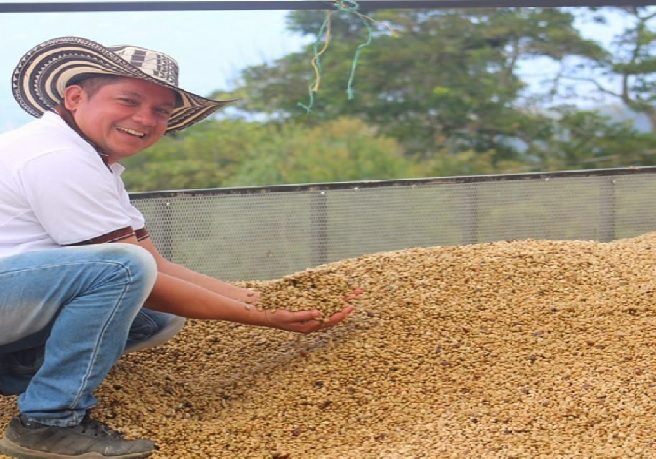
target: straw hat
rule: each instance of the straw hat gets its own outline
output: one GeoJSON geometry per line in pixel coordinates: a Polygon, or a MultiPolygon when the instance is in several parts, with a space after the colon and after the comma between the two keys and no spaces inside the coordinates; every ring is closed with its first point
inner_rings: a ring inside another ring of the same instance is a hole
{"type": "Polygon", "coordinates": [[[52,110],[62,99],[66,86],[72,81],[77,81],[85,75],[113,75],[146,80],[175,91],[178,96],[178,106],[173,110],[166,133],[183,129],[205,118],[223,106],[235,100],[219,101],[208,99],[184,90],[178,87],[178,79],[179,69],[176,61],[164,53],[139,47],[126,45],[106,47],[96,42],[84,38],[74,37],[60,37],[43,42],[26,53],[20,60],[13,73],[12,82],[13,95],[21,107],[33,116],[40,117],[44,112],[52,110]]]}

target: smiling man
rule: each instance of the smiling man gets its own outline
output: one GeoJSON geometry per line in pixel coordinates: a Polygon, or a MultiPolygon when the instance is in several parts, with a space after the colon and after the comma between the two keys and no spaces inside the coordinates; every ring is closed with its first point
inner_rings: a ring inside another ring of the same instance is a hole
{"type": "Polygon", "coordinates": [[[106,161],[111,164],[137,153],[157,142],[168,128],[168,120],[176,106],[176,99],[173,91],[148,81],[116,77],[98,77],[85,79],[78,83],[66,87],[63,104],[58,107],[60,114],[68,111],[79,128],[88,138],[96,141],[95,147],[106,154],[106,161]]]}
{"type": "Polygon", "coordinates": [[[347,304],[342,311],[322,321],[318,310],[292,312],[282,309],[270,314],[257,308],[259,293],[208,277],[163,258],[152,243],[142,214],[132,205],[120,177],[123,169],[119,162],[154,144],[165,134],[191,126],[231,101],[210,100],[178,88],[178,64],[166,54],[133,46],[106,47],[84,38],[66,37],[46,41],[26,53],[16,67],[12,78],[14,96],[22,108],[39,119],[0,136],[0,337],[0,394],[18,396],[19,415],[12,419],[0,443],[0,453],[23,458],[140,458],[149,456],[156,446],[148,440],[129,440],[89,415],[96,402],[94,392],[122,354],[155,346],[171,338],[182,328],[185,318],[223,320],[308,334],[338,324],[353,310],[347,304]]]}

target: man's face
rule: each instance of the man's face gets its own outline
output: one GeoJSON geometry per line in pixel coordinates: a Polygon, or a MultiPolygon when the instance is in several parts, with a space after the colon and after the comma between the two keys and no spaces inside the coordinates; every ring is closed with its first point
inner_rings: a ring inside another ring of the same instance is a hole
{"type": "Polygon", "coordinates": [[[65,106],[73,115],[74,119],[81,131],[105,153],[110,164],[135,154],[156,143],[166,131],[170,115],[175,105],[175,92],[169,89],[147,81],[128,78],[121,78],[107,83],[91,96],[81,87],[77,85],[69,86],[66,90],[64,100],[65,106]]]}

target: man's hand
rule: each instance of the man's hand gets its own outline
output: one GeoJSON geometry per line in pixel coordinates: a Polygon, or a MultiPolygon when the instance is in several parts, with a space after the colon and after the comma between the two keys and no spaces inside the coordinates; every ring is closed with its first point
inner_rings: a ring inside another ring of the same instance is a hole
{"type": "Polygon", "coordinates": [[[347,303],[358,297],[363,292],[362,289],[356,289],[344,298],[347,305],[345,308],[326,319],[323,318],[321,312],[317,310],[301,311],[296,312],[285,310],[264,311],[267,326],[283,330],[307,334],[329,328],[336,325],[346,319],[353,311],[355,307],[347,303]]]}

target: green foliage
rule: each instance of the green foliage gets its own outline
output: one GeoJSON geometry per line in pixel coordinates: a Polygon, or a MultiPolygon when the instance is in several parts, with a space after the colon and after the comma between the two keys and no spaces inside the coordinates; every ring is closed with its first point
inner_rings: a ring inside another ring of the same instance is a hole
{"type": "Polygon", "coordinates": [[[558,108],[558,118],[553,120],[550,127],[551,137],[548,142],[533,142],[529,149],[530,153],[539,159],[533,166],[533,170],[558,170],[588,168],[608,168],[626,166],[651,166],[656,164],[655,138],[653,134],[639,133],[627,122],[616,122],[594,111],[585,111],[572,106],[558,108]]]}
{"type": "Polygon", "coordinates": [[[223,186],[238,170],[243,160],[244,148],[266,142],[268,131],[274,130],[258,123],[250,123],[237,120],[225,119],[219,122],[214,120],[205,121],[173,136],[168,136],[149,149],[124,161],[127,170],[124,175],[126,186],[133,191],[142,191],[199,188],[209,188],[223,186]]]}
{"type": "MultiPolygon", "coordinates": [[[[377,126],[381,132],[400,141],[409,157],[427,159],[445,152],[452,155],[462,152],[492,153],[494,162],[517,160],[521,153],[504,140],[509,136],[530,136],[543,122],[536,117],[526,118],[521,107],[516,103],[526,85],[518,75],[518,62],[538,56],[560,58],[570,55],[597,57],[605,55],[599,45],[581,38],[574,27],[572,14],[551,8],[468,9],[404,10],[378,12],[372,16],[377,21],[375,39],[362,53],[356,79],[356,98],[350,101],[345,98],[346,79],[349,74],[353,51],[364,39],[366,31],[363,25],[346,14],[333,14],[333,30],[327,50],[321,57],[321,84],[315,96],[315,110],[309,116],[299,109],[297,102],[308,99],[304,93],[312,82],[310,60],[313,55],[311,45],[303,52],[289,55],[269,67],[255,67],[243,73],[245,89],[252,91],[253,109],[267,113],[274,113],[264,101],[275,100],[275,114],[302,122],[315,123],[341,116],[355,116],[377,126]]],[[[290,14],[290,29],[306,34],[316,33],[323,17],[322,12],[298,12],[290,14]]]]}
{"type": "Polygon", "coordinates": [[[237,186],[274,185],[279,184],[403,178],[417,173],[415,164],[405,158],[399,144],[392,139],[378,136],[375,130],[359,120],[342,118],[313,127],[292,123],[280,125],[234,120],[208,121],[193,127],[173,138],[167,138],[147,151],[125,161],[127,170],[123,178],[131,191],[143,191],[237,186]]]}
{"type": "MultiPolygon", "coordinates": [[[[656,68],[656,31],[654,27],[656,12],[647,8],[631,8],[628,13],[633,23],[617,38],[618,51],[611,60],[606,62],[606,70],[619,75],[622,81],[621,92],[617,94],[628,107],[640,113],[644,113],[649,116],[653,130],[656,130],[656,79],[654,75],[656,68]]],[[[613,93],[607,89],[603,89],[607,92],[613,93]]]]}

